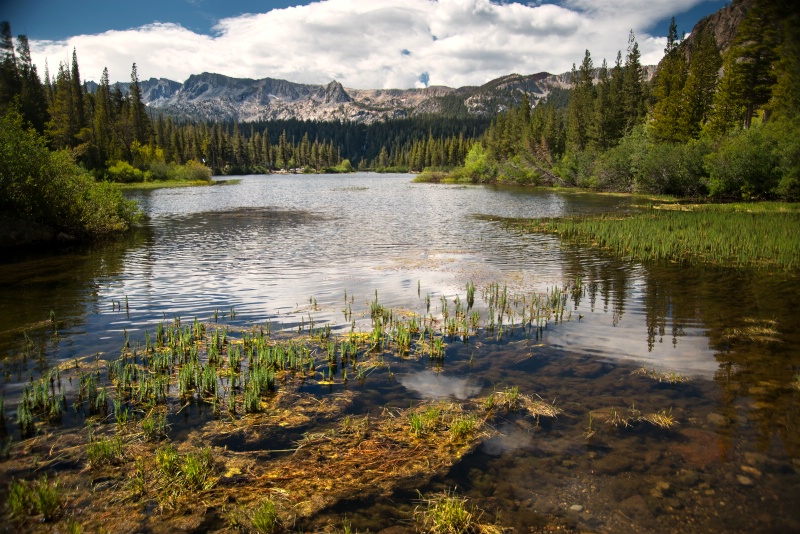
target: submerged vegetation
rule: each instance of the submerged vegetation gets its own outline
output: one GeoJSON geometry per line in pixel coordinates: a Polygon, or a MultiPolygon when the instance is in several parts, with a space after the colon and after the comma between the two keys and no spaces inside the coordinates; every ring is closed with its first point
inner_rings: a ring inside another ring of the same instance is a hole
{"type": "MultiPolygon", "coordinates": [[[[47,521],[60,521],[89,530],[130,520],[146,523],[153,510],[159,510],[159,521],[199,521],[210,505],[221,525],[274,533],[288,525],[314,525],[315,517],[353,495],[367,495],[421,487],[430,477],[442,473],[497,432],[494,423],[527,419],[538,427],[544,420],[554,420],[563,412],[554,404],[510,385],[466,400],[423,400],[408,406],[376,406],[352,410],[363,384],[376,369],[391,382],[394,360],[426,362],[434,371],[443,369],[450,345],[514,338],[536,342],[548,328],[572,318],[569,301],[584,290],[580,283],[551,289],[542,295],[517,295],[495,282],[479,290],[469,282],[466,297],[441,298],[436,317],[429,311],[423,316],[387,309],[375,298],[364,303],[372,329],[334,333],[329,325],[317,326],[311,316],[296,335],[274,331],[269,323],[241,329],[219,324],[219,313],[206,322],[163,321],[137,341],[125,333],[119,358],[106,360],[97,356],[72,360],[45,372],[25,385],[15,412],[22,442],[11,445],[10,458],[0,469],[23,473],[58,472],[59,482],[15,480],[0,492],[8,496],[5,512],[17,525],[33,526],[32,519],[41,513],[47,521]],[[180,438],[172,431],[170,420],[194,409],[209,414],[180,438]],[[307,391],[308,387],[338,388],[321,397],[307,391]],[[488,316],[475,307],[476,294],[483,296],[488,316]],[[82,504],[79,516],[74,507],[91,493],[93,505],[82,504]],[[86,478],[88,470],[93,480],[106,480],[100,488],[86,478]]],[[[453,493],[442,496],[428,496],[412,515],[425,530],[440,532],[500,532],[504,530],[482,519],[483,513],[453,493]]],[[[674,422],[666,410],[639,418],[668,429],[674,422]]],[[[350,295],[344,314],[351,318],[353,299],[350,295]]],[[[430,311],[430,295],[418,297],[430,311]]],[[[310,309],[317,309],[316,300],[310,297],[310,309]]]]}

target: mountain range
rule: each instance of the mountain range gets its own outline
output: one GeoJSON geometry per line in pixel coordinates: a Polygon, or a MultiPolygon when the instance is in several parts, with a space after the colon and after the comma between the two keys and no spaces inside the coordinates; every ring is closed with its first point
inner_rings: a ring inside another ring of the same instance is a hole
{"type": "MultiPolygon", "coordinates": [[[[520,103],[525,93],[533,105],[549,97],[566,106],[566,91],[571,85],[571,73],[553,74],[545,72],[530,75],[510,74],[490,81],[482,85],[454,88],[439,86],[411,89],[362,89],[346,88],[336,80],[324,85],[305,84],[272,78],[254,79],[234,78],[208,72],[191,76],[182,83],[162,78],[139,81],[144,103],[153,111],[181,119],[196,120],[245,122],[279,120],[341,121],[366,124],[421,115],[438,115],[450,117],[493,116],[520,103]]],[[[721,53],[729,48],[752,0],[737,0],[699,21],[681,45],[689,59],[693,52],[696,30],[710,25],[713,29],[721,53]]],[[[654,75],[658,66],[644,66],[644,75],[649,81],[654,75]]],[[[128,92],[131,83],[119,83],[123,93],[128,92]]]]}
{"type": "MultiPolygon", "coordinates": [[[[378,121],[410,117],[423,114],[438,114],[450,116],[492,116],[521,101],[523,94],[527,94],[532,103],[542,100],[554,91],[570,88],[570,73],[554,75],[545,72],[531,75],[510,74],[481,85],[456,88],[440,86],[412,89],[359,89],[345,88],[335,79],[326,85],[301,84],[272,78],[254,79],[233,78],[219,74],[205,73],[190,76],[185,82],[181,83],[166,79],[151,79],[139,82],[144,103],[152,110],[176,117],[195,120],[234,121],[244,122],[289,119],[324,121],[346,121],[369,124],[378,121]]],[[[122,91],[127,92],[130,84],[120,84],[122,91]]]]}

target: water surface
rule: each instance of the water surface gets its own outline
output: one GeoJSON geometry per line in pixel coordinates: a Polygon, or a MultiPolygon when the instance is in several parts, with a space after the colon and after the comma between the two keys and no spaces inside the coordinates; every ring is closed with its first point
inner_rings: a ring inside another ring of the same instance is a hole
{"type": "MultiPolygon", "coordinates": [[[[515,294],[541,293],[579,280],[583,289],[571,299],[571,317],[534,340],[522,335],[451,346],[442,370],[415,362],[392,363],[393,382],[373,376],[361,390],[356,412],[373,406],[429,398],[467,399],[509,385],[557,402],[565,414],[545,427],[512,417],[498,429],[501,433],[421,491],[456,487],[519,532],[559,524],[565,528],[611,531],[789,530],[799,528],[800,419],[800,294],[796,273],[635,264],[587,248],[562,246],[553,236],[521,235],[508,231],[499,220],[637,210],[643,199],[502,187],[414,184],[408,175],[352,175],[247,176],[236,185],[134,192],[149,218],[147,226],[121,242],[11,255],[0,263],[0,355],[9,407],[29,377],[59,362],[89,356],[115,358],[126,334],[139,340],[160,321],[178,316],[245,327],[268,322],[291,333],[313,321],[340,331],[369,328],[369,303],[377,295],[384,306],[425,314],[425,295],[431,296],[431,313],[439,314],[440,299],[464,298],[467,281],[481,289],[496,282],[515,294]],[[636,406],[649,411],[670,410],[681,425],[671,431],[603,428],[589,441],[585,437],[590,415],[636,406]],[[689,377],[690,381],[669,385],[634,372],[642,368],[689,377]],[[346,295],[353,303],[355,327],[342,315],[346,295]],[[51,309],[59,328],[54,336],[51,309]]],[[[346,503],[330,514],[348,513],[357,529],[381,530],[407,518],[413,496],[397,494],[393,500],[371,499],[346,503]]]]}

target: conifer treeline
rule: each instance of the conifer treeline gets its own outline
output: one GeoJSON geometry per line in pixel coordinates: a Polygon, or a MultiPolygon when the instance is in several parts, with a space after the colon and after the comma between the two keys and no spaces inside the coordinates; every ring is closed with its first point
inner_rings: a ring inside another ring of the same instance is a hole
{"type": "Polygon", "coordinates": [[[624,64],[620,52],[610,70],[605,61],[596,70],[588,49],[579,67],[573,66],[568,106],[559,108],[551,101],[530,109],[526,100],[521,107],[496,118],[480,143],[475,145],[465,159],[465,166],[450,175],[453,180],[535,183],[553,182],[604,190],[633,191],[687,195],[800,199],[800,60],[800,16],[791,3],[754,0],[745,4],[748,9],[730,49],[721,57],[711,25],[705,25],[694,38],[690,56],[673,20],[669,30],[665,55],[651,83],[645,82],[637,45],[631,32],[624,64]]]}
{"type": "Polygon", "coordinates": [[[461,164],[474,139],[483,134],[489,123],[489,119],[458,116],[440,117],[418,117],[368,125],[352,123],[291,120],[248,123],[177,123],[170,117],[151,118],[143,102],[136,65],[132,66],[131,83],[125,95],[117,84],[111,85],[105,68],[95,92],[90,92],[82,81],[75,50],[70,66],[62,62],[53,78],[46,68],[43,82],[31,60],[27,38],[23,35],[18,37],[15,51],[9,23],[2,22],[0,48],[0,112],[15,106],[31,126],[46,137],[52,150],[70,150],[76,160],[100,178],[124,181],[171,177],[175,166],[208,166],[213,174],[240,174],[302,169],[316,171],[352,170],[350,160],[361,169],[417,171],[427,167],[451,167],[461,164]]]}
{"type": "Polygon", "coordinates": [[[455,118],[443,120],[431,117],[421,117],[368,125],[336,121],[322,122],[295,120],[284,120],[247,123],[214,123],[178,124],[170,117],[159,116],[155,123],[155,145],[164,149],[166,159],[180,162],[192,159],[204,160],[217,174],[259,173],[295,169],[308,169],[317,172],[338,167],[345,158],[360,169],[391,170],[404,171],[443,166],[450,167],[462,164],[473,140],[481,135],[490,123],[486,118],[455,118]]]}

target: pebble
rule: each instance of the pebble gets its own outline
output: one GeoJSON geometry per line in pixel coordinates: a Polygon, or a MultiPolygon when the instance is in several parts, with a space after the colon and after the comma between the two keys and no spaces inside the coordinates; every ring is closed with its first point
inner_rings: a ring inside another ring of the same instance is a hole
{"type": "Polygon", "coordinates": [[[727,421],[723,415],[716,413],[711,412],[707,416],[707,420],[710,424],[714,425],[721,426],[725,425],[727,421]]]}
{"type": "Polygon", "coordinates": [[[741,470],[748,474],[757,478],[761,477],[762,475],[761,471],[753,467],[746,465],[742,465],[741,470]]]}
{"type": "Polygon", "coordinates": [[[738,475],[736,478],[739,483],[743,486],[751,486],[753,485],[753,481],[749,478],[743,475],[738,475]]]}
{"type": "Polygon", "coordinates": [[[576,512],[580,512],[583,510],[583,506],[576,504],[575,504],[570,507],[570,510],[576,512]]]}

